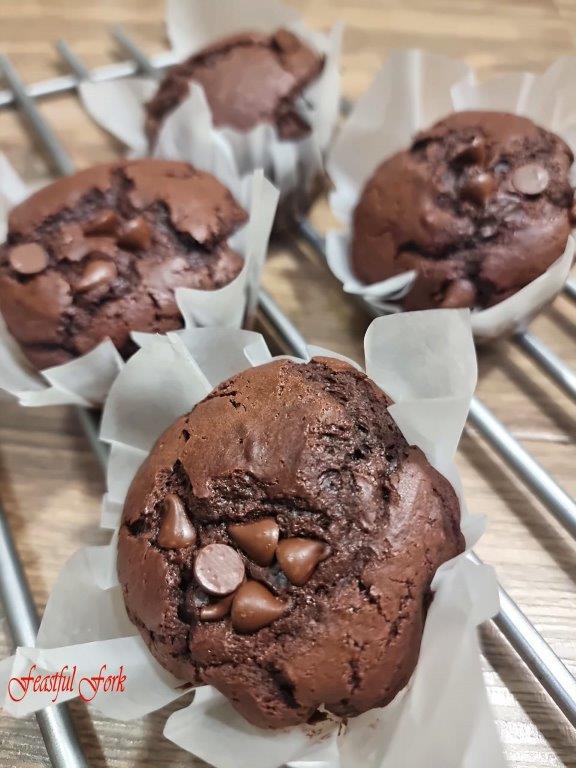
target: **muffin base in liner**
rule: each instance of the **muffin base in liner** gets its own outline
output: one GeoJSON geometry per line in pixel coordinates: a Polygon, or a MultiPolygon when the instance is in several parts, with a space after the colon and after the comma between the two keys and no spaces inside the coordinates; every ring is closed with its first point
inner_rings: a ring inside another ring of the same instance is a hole
{"type": "MultiPolygon", "coordinates": [[[[464,553],[441,566],[433,579],[434,598],[428,611],[418,664],[409,684],[385,709],[375,709],[345,722],[330,716],[320,725],[294,727],[277,731],[260,729],[248,724],[216,690],[207,686],[198,689],[192,703],[168,717],[164,734],[178,745],[218,768],[276,768],[287,763],[319,768],[419,768],[423,765],[503,768],[504,762],[482,677],[477,626],[498,611],[497,583],[492,568],[473,564],[464,553]]],[[[77,664],[77,677],[96,674],[105,662],[112,672],[122,665],[127,678],[127,694],[99,693],[88,706],[104,715],[130,721],[183,696],[189,689],[159,667],[128,618],[116,574],[117,532],[108,546],[87,548],[75,554],[61,572],[49,598],[35,648],[19,648],[15,656],[0,663],[0,678],[5,687],[10,679],[27,672],[32,662],[50,672],[77,664]]],[[[442,310],[399,314],[376,319],[365,334],[366,372],[395,402],[389,409],[409,443],[419,446],[433,465],[452,482],[461,502],[463,532],[469,548],[483,531],[483,520],[466,513],[454,457],[476,381],[476,363],[468,310],[442,310]]],[[[189,328],[162,336],[139,334],[140,349],[125,365],[112,386],[103,414],[102,436],[111,446],[104,514],[108,524],[117,526],[130,481],[158,437],[176,418],[191,410],[215,385],[252,364],[261,364],[272,358],[261,335],[249,331],[189,328]]],[[[5,696],[4,710],[19,717],[50,704],[51,694],[30,693],[17,703],[5,696]]],[[[330,351],[310,346],[309,355],[332,355],[330,351]]]]}
{"type": "MultiPolygon", "coordinates": [[[[339,114],[340,82],[339,64],[342,28],[338,23],[327,35],[310,31],[299,19],[295,11],[274,0],[169,0],[165,19],[172,48],[182,60],[228,35],[246,31],[271,33],[284,26],[326,57],[324,69],[316,81],[305,90],[297,108],[311,127],[310,135],[298,141],[280,141],[274,126],[262,123],[246,133],[229,127],[214,128],[211,111],[202,87],[192,82],[188,97],[163,121],[152,156],[189,162],[200,169],[210,171],[233,190],[234,179],[260,167],[280,191],[281,202],[287,201],[294,209],[305,209],[309,204],[319,177],[323,176],[323,154],[328,146],[339,114]]],[[[94,119],[128,147],[131,154],[138,157],[148,155],[148,143],[144,132],[145,104],[157,89],[158,81],[147,78],[128,78],[104,83],[82,83],[80,93],[85,107],[94,119]]]]}
{"type": "MultiPolygon", "coordinates": [[[[399,50],[393,52],[347,118],[330,152],[326,167],[335,187],[330,197],[331,210],[344,226],[344,231],[329,231],[326,240],[327,263],[331,271],[342,284],[344,291],[362,297],[377,314],[401,311],[399,301],[408,291],[415,277],[415,272],[407,272],[370,285],[364,284],[354,274],[349,257],[353,214],[365,185],[376,169],[386,158],[409,146],[415,134],[455,111],[470,110],[492,110],[513,112],[528,117],[538,124],[562,137],[576,155],[576,98],[573,85],[576,74],[576,57],[560,59],[541,75],[514,73],[479,84],[471,69],[464,63],[419,50],[399,50]]],[[[472,310],[472,329],[477,340],[490,340],[521,329],[560,291],[568,276],[574,257],[574,240],[570,235],[563,253],[544,273],[513,295],[490,308],[472,310]]],[[[572,182],[576,180],[576,163],[571,170],[572,182]]]]}
{"type": "MultiPolygon", "coordinates": [[[[176,301],[182,315],[184,327],[203,326],[241,327],[245,317],[251,315],[255,307],[261,271],[266,257],[269,238],[278,200],[278,192],[259,170],[234,183],[236,200],[249,212],[249,220],[245,226],[229,238],[229,244],[244,257],[244,265],[237,277],[224,287],[213,291],[182,288],[176,290],[176,301]]],[[[90,407],[102,404],[114,380],[123,366],[123,360],[111,341],[106,339],[89,352],[65,364],[45,369],[39,373],[32,368],[0,316],[0,389],[16,397],[21,405],[36,407],[67,404],[90,407]]],[[[10,208],[26,197],[29,191],[4,157],[0,155],[0,227],[5,227],[10,208]]]]}

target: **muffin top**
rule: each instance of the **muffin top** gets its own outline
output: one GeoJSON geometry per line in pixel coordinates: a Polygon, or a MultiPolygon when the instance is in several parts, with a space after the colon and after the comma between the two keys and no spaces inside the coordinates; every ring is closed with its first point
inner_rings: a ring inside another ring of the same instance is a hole
{"type": "Polygon", "coordinates": [[[10,212],[7,242],[0,248],[0,308],[8,328],[32,363],[39,369],[65,362],[87,352],[109,336],[124,357],[132,353],[131,331],[167,331],[183,325],[173,294],[177,286],[214,290],[230,282],[242,270],[242,258],[227,245],[227,238],[247,220],[247,215],[224,186],[212,176],[183,163],[140,159],[96,166],[59,180],[40,190],[10,212]]]}
{"type": "Polygon", "coordinates": [[[214,125],[218,127],[229,127],[242,131],[248,131],[261,123],[269,123],[275,126],[281,139],[298,140],[309,134],[310,127],[298,111],[297,102],[306,87],[320,75],[324,65],[323,57],[286,29],[281,29],[273,34],[245,33],[228,37],[215,43],[168,70],[155,95],[147,105],[146,133],[152,146],[164,119],[187,97],[191,81],[202,86],[212,113],[214,125]]]}
{"type": "Polygon", "coordinates": [[[354,213],[351,258],[357,277],[370,284],[412,269],[418,273],[415,282],[403,301],[404,309],[421,309],[437,307],[487,307],[502,301],[542,274],[563,253],[572,225],[573,190],[568,176],[574,155],[562,139],[525,118],[504,112],[457,112],[417,135],[410,148],[382,162],[366,185],[354,213]]]}
{"type": "Polygon", "coordinates": [[[306,722],[316,715],[321,704],[336,715],[354,715],[389,702],[408,680],[416,664],[433,575],[438,566],[463,550],[458,500],[450,484],[430,465],[420,450],[409,446],[387,411],[390,400],[367,376],[347,364],[328,358],[316,358],[305,365],[282,359],[238,374],[221,385],[164,433],[135,477],[126,499],[119,539],[118,571],[128,613],[159,662],[182,680],[216,686],[251,724],[275,728],[306,722]]]}

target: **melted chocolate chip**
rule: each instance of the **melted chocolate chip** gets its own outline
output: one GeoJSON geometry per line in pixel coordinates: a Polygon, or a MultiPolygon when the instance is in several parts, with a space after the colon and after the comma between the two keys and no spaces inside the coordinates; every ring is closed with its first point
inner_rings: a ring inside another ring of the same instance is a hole
{"type": "Polygon", "coordinates": [[[179,497],[174,494],[168,494],[163,501],[164,515],[160,528],[157,541],[159,546],[165,549],[180,549],[194,544],[196,540],[196,531],[189,519],[183,504],[179,497]]]}
{"type": "Polygon", "coordinates": [[[224,596],[229,594],[238,588],[244,579],[245,571],[244,564],[239,554],[230,546],[218,543],[214,543],[206,546],[199,551],[196,557],[194,565],[194,575],[199,585],[210,594],[224,596]]]}
{"type": "Polygon", "coordinates": [[[467,179],[460,189],[460,194],[463,199],[468,200],[478,206],[484,206],[490,198],[496,189],[496,182],[493,176],[486,172],[481,172],[467,179]]]}
{"type": "Polygon", "coordinates": [[[323,542],[302,538],[290,538],[280,541],[276,551],[276,556],[280,566],[291,583],[297,586],[304,586],[312,575],[318,564],[327,558],[331,551],[329,546],[323,542]]]}
{"type": "Polygon", "coordinates": [[[535,196],[540,194],[545,191],[550,181],[550,177],[546,168],[536,163],[530,163],[519,167],[512,173],[512,183],[515,189],[520,193],[527,196],[535,196]]]}
{"type": "Polygon", "coordinates": [[[137,250],[145,250],[150,246],[151,240],[151,231],[149,226],[144,218],[138,217],[125,223],[118,238],[118,244],[122,247],[137,250]]]}
{"type": "Polygon", "coordinates": [[[98,235],[112,236],[116,234],[120,224],[119,218],[115,212],[111,210],[104,210],[100,212],[84,226],[84,233],[89,236],[98,235]]]}
{"type": "Polygon", "coordinates": [[[81,293],[89,291],[97,287],[111,283],[117,276],[117,269],[114,263],[108,260],[95,259],[89,262],[86,266],[80,278],[75,285],[76,291],[81,293]]]}
{"type": "Polygon", "coordinates": [[[239,632],[244,633],[254,632],[270,624],[282,616],[288,607],[286,602],[274,596],[267,588],[257,581],[246,581],[238,590],[234,596],[231,613],[233,628],[239,632]]]}
{"type": "Polygon", "coordinates": [[[11,249],[9,256],[10,263],[14,270],[21,274],[26,275],[36,274],[42,272],[48,264],[48,254],[41,246],[35,243],[29,243],[18,245],[11,249]]]}
{"type": "Polygon", "coordinates": [[[257,565],[266,566],[272,562],[279,537],[279,526],[273,518],[264,518],[253,523],[228,525],[228,533],[233,540],[257,565]]]}
{"type": "Polygon", "coordinates": [[[202,621],[217,621],[223,619],[229,614],[235,595],[233,593],[217,602],[205,605],[200,608],[199,616],[202,621]]]}

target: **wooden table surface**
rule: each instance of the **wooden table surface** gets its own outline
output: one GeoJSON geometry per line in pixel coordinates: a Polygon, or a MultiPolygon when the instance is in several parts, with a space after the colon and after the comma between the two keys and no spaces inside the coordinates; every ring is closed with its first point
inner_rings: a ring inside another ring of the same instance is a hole
{"type": "MultiPolygon", "coordinates": [[[[419,46],[466,59],[485,75],[519,68],[540,70],[560,55],[575,54],[576,2],[567,0],[303,0],[296,3],[312,27],[321,28],[341,18],[346,24],[343,62],[345,94],[353,98],[363,91],[391,47],[419,46]]],[[[42,608],[60,566],[79,546],[104,542],[107,535],[98,530],[99,504],[103,486],[102,475],[71,409],[25,410],[7,401],[0,402],[0,491],[38,607],[42,608]]],[[[470,509],[488,516],[489,529],[476,551],[496,568],[502,583],[570,669],[576,670],[576,548],[572,541],[473,431],[466,431],[458,458],[470,509]]],[[[163,0],[102,0],[88,4],[66,0],[0,0],[0,51],[10,56],[28,82],[59,73],[52,42],[64,35],[90,66],[108,62],[116,55],[106,31],[109,25],[122,22],[149,53],[163,48],[163,0]]],[[[508,341],[481,353],[479,395],[566,490],[576,495],[576,407],[508,341]]],[[[485,678],[510,765],[520,767],[576,766],[576,734],[499,634],[491,626],[481,632],[485,651],[485,678]]],[[[361,359],[361,340],[368,320],[340,293],[338,286],[304,249],[299,256],[281,247],[266,266],[265,285],[310,341],[361,359]]],[[[73,714],[90,766],[191,766],[195,761],[161,737],[166,710],[129,725],[90,717],[83,706],[74,704],[73,714]]],[[[57,97],[43,103],[42,109],[79,166],[110,159],[121,149],[87,119],[73,97],[57,97]]],[[[49,765],[34,717],[17,722],[0,715],[0,768],[49,765]]],[[[26,179],[39,180],[48,173],[45,161],[14,111],[0,112],[0,147],[26,179]]],[[[563,297],[533,323],[533,328],[572,368],[576,368],[576,306],[563,297]]],[[[0,633],[0,652],[3,656],[12,650],[6,629],[0,633]]],[[[327,223],[326,208],[321,203],[313,215],[320,227],[327,223]]]]}

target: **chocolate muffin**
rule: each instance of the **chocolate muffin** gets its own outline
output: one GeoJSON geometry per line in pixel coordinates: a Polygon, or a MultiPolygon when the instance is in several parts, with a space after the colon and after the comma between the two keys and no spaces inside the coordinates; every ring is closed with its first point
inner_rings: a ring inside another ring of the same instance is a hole
{"type": "Polygon", "coordinates": [[[281,140],[299,140],[310,133],[310,126],[299,112],[297,103],[303,92],[320,74],[324,65],[324,58],[285,28],[272,34],[244,33],[228,37],[215,43],[168,70],[155,95],[146,106],[146,132],[152,147],[163,121],[188,95],[190,83],[195,82],[202,86],[212,113],[215,127],[231,127],[245,133],[262,122],[274,125],[281,140]]]}
{"type": "Polygon", "coordinates": [[[351,255],[353,269],[360,280],[370,284],[413,269],[418,276],[402,303],[405,309],[456,307],[486,308],[504,300],[541,275],[562,254],[573,223],[573,191],[568,176],[574,157],[564,140],[523,117],[507,113],[471,111],[455,113],[416,136],[410,148],[396,154],[381,164],[367,183],[354,213],[351,255]]]}
{"type": "Polygon", "coordinates": [[[0,249],[0,308],[8,328],[34,366],[40,369],[66,362],[85,353],[109,336],[125,358],[133,351],[130,331],[167,331],[183,326],[173,292],[178,286],[211,290],[224,286],[237,276],[244,264],[240,255],[231,249],[226,240],[247,220],[247,215],[224,186],[211,176],[182,163],[143,159],[97,166],[60,180],[34,194],[10,212],[8,240],[0,249]]]}
{"type": "Polygon", "coordinates": [[[319,716],[319,705],[339,716],[355,715],[389,702],[408,681],[417,662],[432,579],[438,566],[464,550],[458,500],[449,482],[431,467],[420,449],[409,446],[387,411],[391,400],[363,373],[338,360],[317,357],[305,365],[283,360],[250,369],[226,381],[164,433],[135,477],[126,499],[119,538],[118,571],[128,612],[158,662],[182,680],[215,686],[249,722],[262,727],[277,728],[308,722],[319,716]]]}

